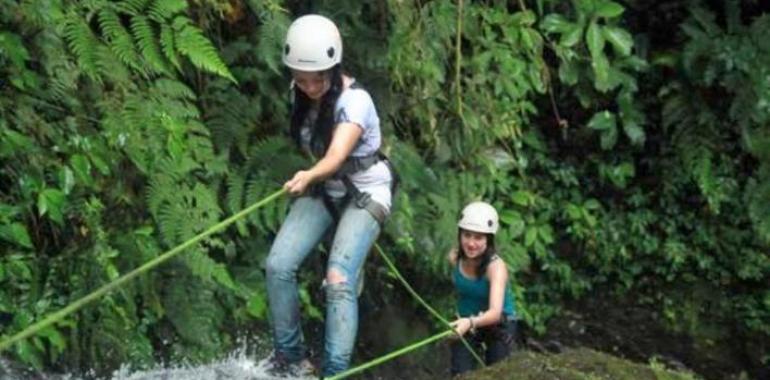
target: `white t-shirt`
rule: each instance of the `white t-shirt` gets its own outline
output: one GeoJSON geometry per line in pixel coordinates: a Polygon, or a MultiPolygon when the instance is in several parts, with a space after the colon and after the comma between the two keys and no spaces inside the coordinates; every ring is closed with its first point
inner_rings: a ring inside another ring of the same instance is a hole
{"type": "MultiPolygon", "coordinates": [[[[335,105],[335,123],[353,123],[363,129],[362,134],[351,153],[351,157],[363,157],[372,155],[380,149],[381,141],[380,121],[372,99],[368,92],[361,88],[347,88],[342,92],[335,105]]],[[[351,182],[357,187],[359,191],[369,193],[373,199],[390,211],[391,203],[391,188],[392,176],[385,162],[381,161],[365,170],[350,175],[351,182]]],[[[325,183],[325,189],[330,196],[336,198],[343,197],[346,193],[346,189],[342,181],[328,178],[325,183]]],[[[309,140],[309,130],[302,131],[303,139],[309,140]]]]}

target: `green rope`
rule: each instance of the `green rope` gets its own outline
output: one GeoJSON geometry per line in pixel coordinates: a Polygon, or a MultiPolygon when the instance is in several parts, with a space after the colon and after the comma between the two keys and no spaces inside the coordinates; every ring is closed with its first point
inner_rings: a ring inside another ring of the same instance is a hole
{"type": "MultiPolygon", "coordinates": [[[[377,243],[375,243],[375,248],[397,278],[404,286],[411,295],[420,303],[447,328],[454,330],[446,319],[429,305],[411,286],[403,277],[394,264],[377,243]]],[[[463,336],[460,336],[461,341],[478,362],[482,368],[485,367],[485,363],[475,351],[463,336]]]]}
{"type": "Polygon", "coordinates": [[[374,366],[375,366],[423,346],[444,338],[450,335],[454,334],[454,330],[450,329],[423,340],[380,357],[363,364],[340,373],[328,378],[324,380],[337,380],[345,378],[374,366]]]}
{"type": "Polygon", "coordinates": [[[255,210],[272,201],[285,193],[285,189],[281,189],[258,202],[244,209],[194,237],[153,259],[123,276],[101,287],[95,291],[80,299],[60,310],[51,314],[44,319],[28,327],[10,338],[0,342],[0,352],[10,347],[13,343],[23,340],[78,310],[87,304],[97,299],[137,276],[159,265],[201,240],[221,230],[255,210]]]}

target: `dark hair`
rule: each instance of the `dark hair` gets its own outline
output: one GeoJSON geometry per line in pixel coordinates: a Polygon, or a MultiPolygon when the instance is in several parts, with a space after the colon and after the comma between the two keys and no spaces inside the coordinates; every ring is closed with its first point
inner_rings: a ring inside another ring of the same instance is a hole
{"type": "MultiPolygon", "coordinates": [[[[482,256],[480,264],[477,268],[475,275],[479,277],[483,276],[492,258],[496,253],[494,241],[494,234],[485,233],[487,246],[482,256]]],[[[458,243],[458,259],[457,261],[459,266],[460,259],[466,257],[465,253],[462,247],[462,243],[461,236],[463,229],[458,227],[457,239],[458,243]]]]}
{"type": "MultiPolygon", "coordinates": [[[[343,90],[343,81],[341,65],[338,64],[323,73],[323,75],[329,75],[330,87],[321,99],[318,116],[311,128],[311,136],[310,148],[313,154],[319,157],[323,156],[331,143],[333,129],[335,124],[334,115],[335,105],[343,90]]],[[[301,146],[301,130],[312,104],[312,102],[302,90],[295,86],[294,91],[294,99],[291,112],[290,135],[294,139],[298,146],[301,146]]]]}

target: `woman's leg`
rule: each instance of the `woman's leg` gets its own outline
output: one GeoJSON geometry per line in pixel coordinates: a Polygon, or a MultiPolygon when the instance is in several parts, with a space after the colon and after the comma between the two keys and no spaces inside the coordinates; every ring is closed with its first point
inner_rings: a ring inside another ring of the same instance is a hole
{"type": "Polygon", "coordinates": [[[312,197],[301,197],[295,200],[273,243],[266,263],[268,300],[273,329],[273,341],[276,354],[289,363],[300,361],[307,355],[301,328],[296,273],[301,263],[317,244],[333,221],[322,200],[312,197]]]}
{"type": "Polygon", "coordinates": [[[375,241],[380,231],[380,226],[368,211],[357,207],[351,204],[342,213],[335,235],[328,263],[325,288],[327,304],[323,372],[323,376],[329,376],[343,371],[348,368],[352,354],[358,326],[358,302],[356,288],[357,282],[368,252],[375,241]]]}
{"type": "MultiPolygon", "coordinates": [[[[477,364],[476,360],[460,339],[453,339],[450,345],[451,357],[451,363],[450,372],[453,377],[462,373],[475,369],[477,364]]],[[[477,338],[470,334],[466,334],[465,338],[476,353],[480,352],[481,345],[477,338]]]]}
{"type": "Polygon", "coordinates": [[[517,322],[514,320],[510,320],[493,327],[493,330],[489,331],[488,338],[486,341],[487,348],[485,361],[489,365],[495,363],[509,356],[512,350],[516,348],[516,343],[518,332],[517,322]]]}

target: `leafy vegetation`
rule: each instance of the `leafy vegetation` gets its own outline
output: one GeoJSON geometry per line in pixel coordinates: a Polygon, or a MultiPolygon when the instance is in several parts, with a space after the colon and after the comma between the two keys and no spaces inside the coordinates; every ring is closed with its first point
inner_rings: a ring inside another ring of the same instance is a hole
{"type": "MultiPolygon", "coordinates": [[[[770,365],[770,289],[770,123],[770,15],[757,2],[671,2],[666,7],[642,1],[579,0],[495,1],[352,1],[160,0],[0,1],[0,336],[6,337],[206,229],[210,225],[275,191],[291,172],[308,164],[286,140],[288,82],[280,62],[283,34],[293,16],[310,11],[331,15],[339,25],[345,41],[346,67],[374,94],[386,134],[385,150],[396,163],[402,180],[395,211],[380,241],[407,274],[447,314],[451,313],[445,254],[454,243],[457,213],[468,200],[482,198],[494,202],[504,224],[496,243],[515,276],[511,281],[525,322],[540,333],[568,301],[589,297],[601,288],[659,310],[663,324],[691,338],[696,349],[736,346],[748,370],[770,365]]],[[[207,238],[175,260],[14,347],[13,357],[36,368],[78,370],[98,364],[106,372],[125,362],[141,368],[164,358],[207,361],[231,346],[238,331],[264,324],[266,315],[261,263],[289,202],[282,198],[221,234],[207,238]]],[[[302,300],[308,314],[320,318],[312,273],[302,275],[302,300]]]]}

